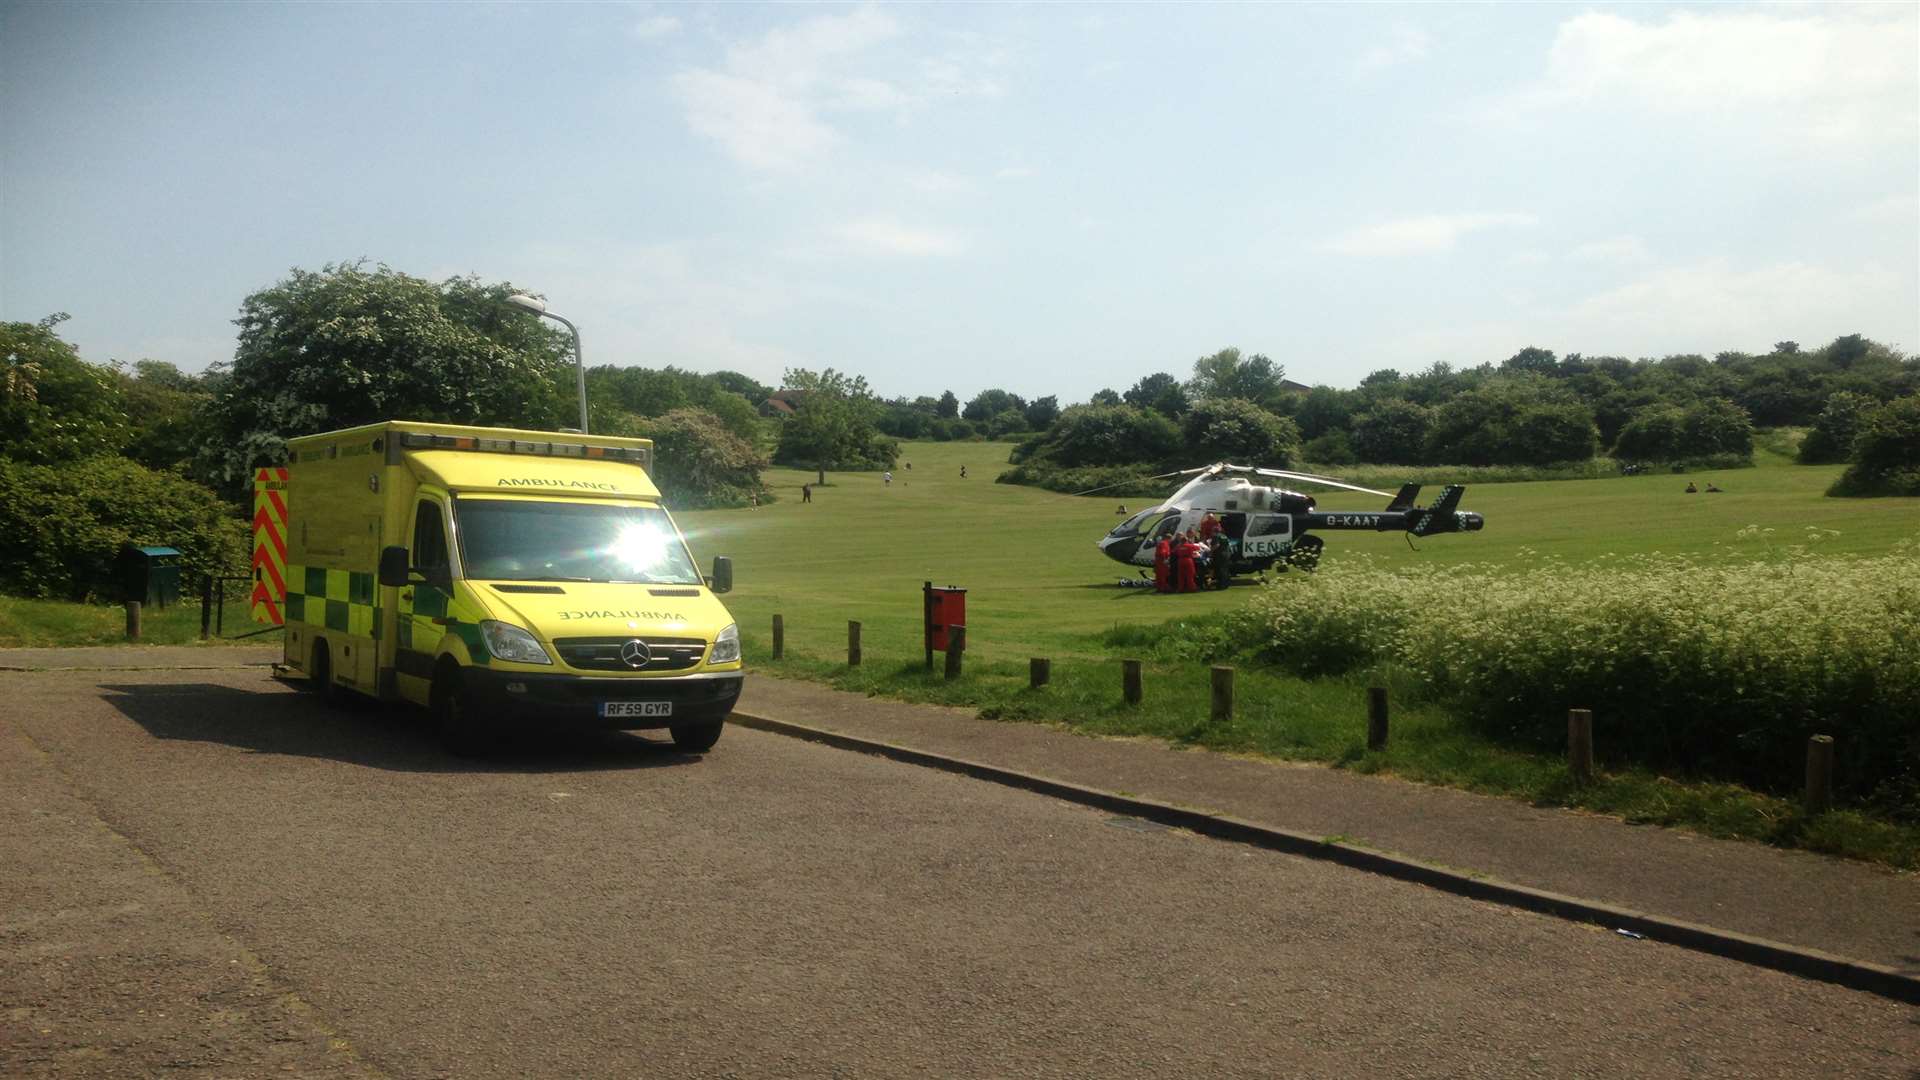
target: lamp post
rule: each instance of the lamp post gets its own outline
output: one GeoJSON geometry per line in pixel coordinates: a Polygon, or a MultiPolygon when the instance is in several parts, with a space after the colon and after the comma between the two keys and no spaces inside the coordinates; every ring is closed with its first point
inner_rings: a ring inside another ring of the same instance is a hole
{"type": "Polygon", "coordinates": [[[575,355],[580,417],[580,430],[582,434],[589,434],[587,395],[579,333],[576,326],[569,320],[548,310],[545,301],[523,294],[515,294],[508,297],[506,302],[517,307],[554,320],[566,326],[572,334],[575,355]]]}

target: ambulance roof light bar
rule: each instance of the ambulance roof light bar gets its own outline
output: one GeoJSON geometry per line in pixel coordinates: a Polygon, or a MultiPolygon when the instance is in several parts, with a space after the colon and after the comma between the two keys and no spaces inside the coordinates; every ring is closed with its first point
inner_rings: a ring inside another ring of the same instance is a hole
{"type": "Polygon", "coordinates": [[[648,465],[648,451],[644,448],[600,447],[574,443],[445,435],[415,432],[406,432],[399,435],[401,447],[412,449],[448,449],[586,459],[597,459],[632,462],[644,466],[648,465]]]}

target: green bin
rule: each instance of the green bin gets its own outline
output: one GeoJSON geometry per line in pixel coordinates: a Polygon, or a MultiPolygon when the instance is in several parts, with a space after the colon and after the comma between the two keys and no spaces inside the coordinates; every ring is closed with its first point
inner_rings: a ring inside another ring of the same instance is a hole
{"type": "Polygon", "coordinates": [[[123,600],[138,601],[149,607],[165,607],[180,601],[181,552],[170,547],[158,546],[137,546],[129,544],[122,548],[119,559],[123,600]]]}

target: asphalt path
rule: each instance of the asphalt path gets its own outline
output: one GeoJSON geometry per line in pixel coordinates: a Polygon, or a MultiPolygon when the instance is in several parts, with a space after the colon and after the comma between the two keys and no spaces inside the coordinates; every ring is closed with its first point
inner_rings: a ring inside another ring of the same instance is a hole
{"type": "Polygon", "coordinates": [[[1881,998],[1331,866],[1168,830],[978,781],[736,728],[707,756],[686,756],[640,736],[597,735],[522,745],[478,764],[447,759],[405,714],[370,708],[334,712],[252,670],[0,673],[0,1076],[1273,1076],[1278,1075],[1911,1076],[1920,1059],[1918,1011],[1881,998]]]}

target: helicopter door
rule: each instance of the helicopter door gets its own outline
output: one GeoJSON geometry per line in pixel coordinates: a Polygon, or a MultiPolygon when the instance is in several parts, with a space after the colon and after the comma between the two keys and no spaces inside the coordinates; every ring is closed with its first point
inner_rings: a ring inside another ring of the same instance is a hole
{"type": "Polygon", "coordinates": [[[1249,558],[1273,558],[1284,554],[1292,542],[1292,517],[1285,514],[1257,514],[1250,517],[1242,544],[1243,556],[1249,558]]]}

